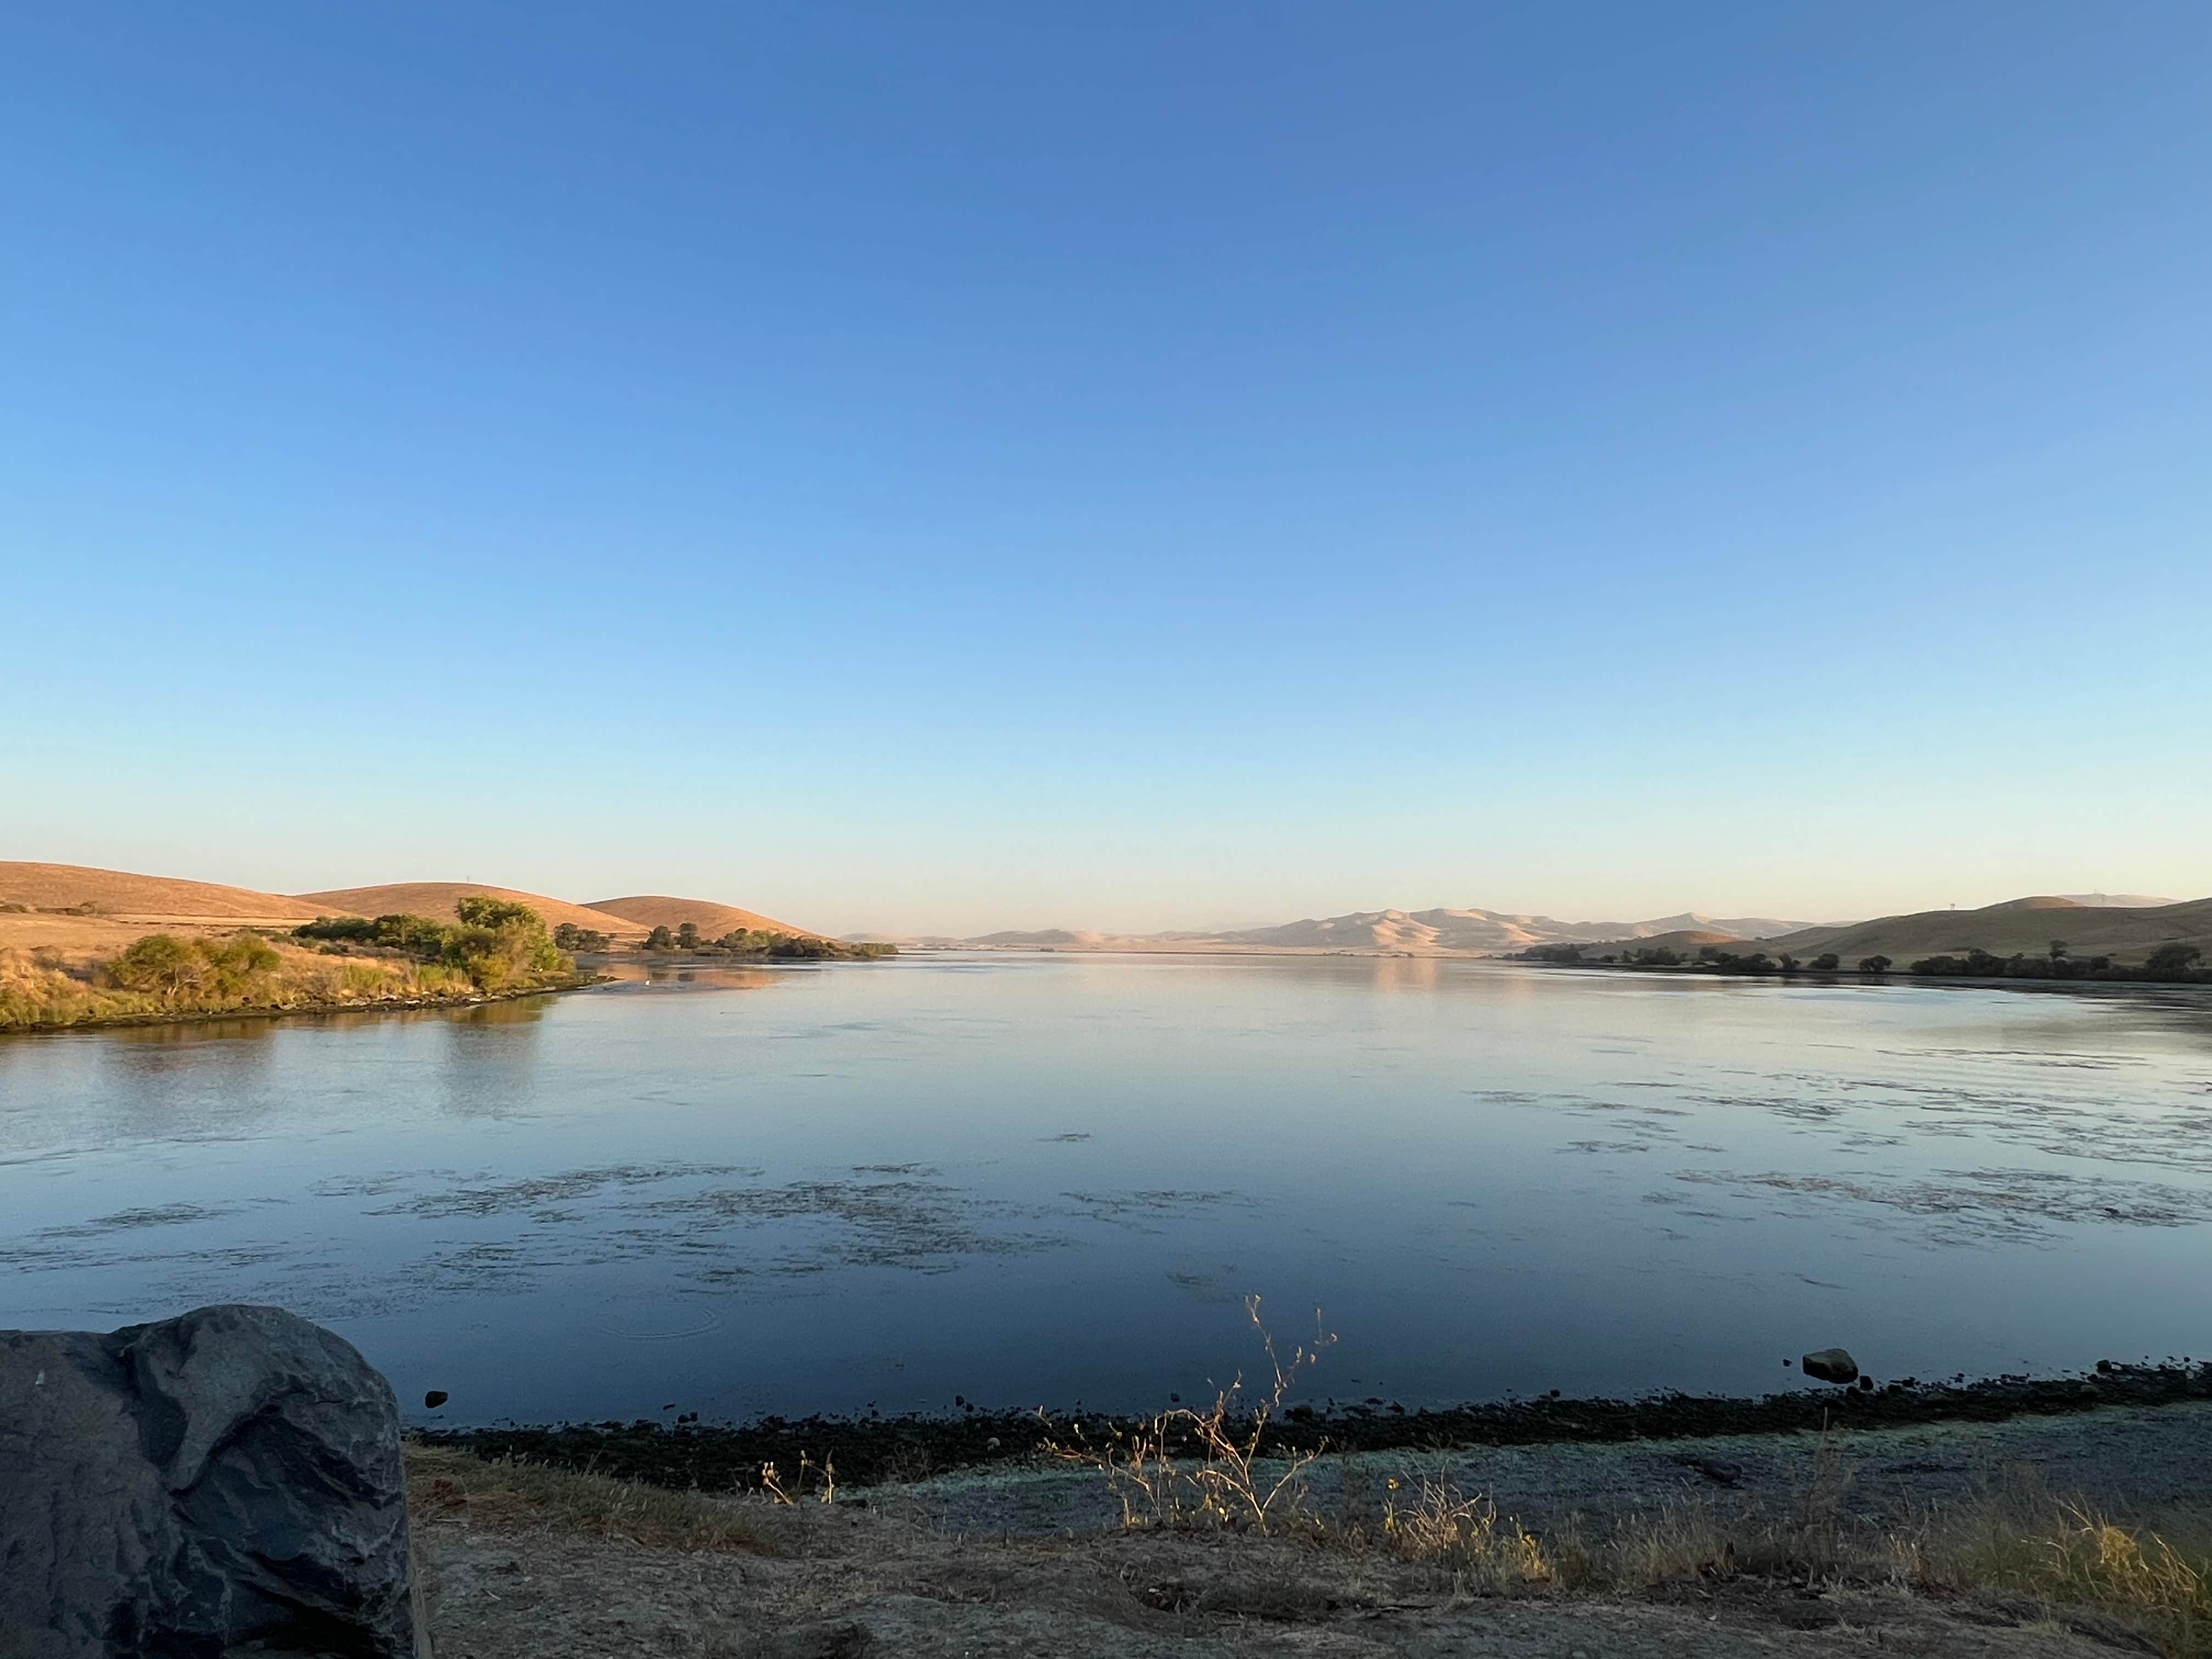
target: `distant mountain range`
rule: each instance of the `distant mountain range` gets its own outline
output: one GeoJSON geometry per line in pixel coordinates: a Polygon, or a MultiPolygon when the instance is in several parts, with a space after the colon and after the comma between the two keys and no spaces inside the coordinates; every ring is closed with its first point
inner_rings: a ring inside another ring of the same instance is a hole
{"type": "Polygon", "coordinates": [[[2029,896],[1976,909],[1911,913],[1858,922],[1816,924],[1770,917],[1717,917],[1692,912],[1634,922],[1569,922],[1550,917],[1467,908],[1360,912],[1255,928],[1130,935],[1067,929],[1000,932],[972,938],[854,935],[921,947],[1109,952],[1502,956],[1540,945],[1582,945],[1595,957],[1607,948],[1665,947],[1689,952],[1705,945],[1759,945],[1774,957],[1786,952],[1807,959],[1832,951],[1850,963],[1879,953],[1902,963],[1923,956],[1983,949],[2002,955],[2045,952],[2058,939],[2074,954],[2138,960],[2161,943],[2197,944],[2212,955],[2212,899],[2182,902],[2141,895],[2087,895],[2029,896]]]}
{"type": "Polygon", "coordinates": [[[1692,933],[1718,939],[1766,939],[1817,926],[1802,921],[1763,917],[1717,918],[1691,913],[1636,922],[1569,922],[1546,916],[1494,912],[1474,908],[1443,908],[1414,912],[1390,909],[1310,919],[1259,928],[1126,935],[1066,929],[1000,932],[972,938],[928,936],[895,942],[943,948],[1194,952],[1347,952],[1364,954],[1492,955],[1550,943],[1589,943],[1692,933]]]}
{"type": "MultiPolygon", "coordinates": [[[[1546,916],[1462,908],[1361,912],[1252,928],[1128,935],[1066,929],[995,933],[972,938],[851,935],[899,944],[967,949],[1446,956],[1502,956],[1542,945],[1656,945],[1693,951],[1702,945],[1756,941],[1771,954],[1810,958],[1832,951],[1850,963],[1877,953],[1905,964],[1917,957],[1982,949],[2001,955],[2045,952],[2057,939],[2075,956],[2103,954],[2130,962],[2165,943],[2195,944],[2212,956],[2212,898],[2180,902],[2140,895],[2081,894],[2026,897],[1975,909],[1919,912],[1850,923],[1815,924],[1771,917],[1717,917],[1692,912],[1633,922],[1569,922],[1546,916]]],[[[719,902],[653,895],[604,900],[586,905],[514,890],[469,883],[414,883],[287,896],[210,884],[55,864],[0,861],[0,946],[110,953],[152,925],[206,933],[246,926],[284,927],[322,915],[380,915],[404,911],[450,918],[460,896],[482,894],[526,902],[555,926],[566,921],[635,944],[653,927],[694,923],[710,939],[738,927],[803,934],[811,931],[719,902]]]]}

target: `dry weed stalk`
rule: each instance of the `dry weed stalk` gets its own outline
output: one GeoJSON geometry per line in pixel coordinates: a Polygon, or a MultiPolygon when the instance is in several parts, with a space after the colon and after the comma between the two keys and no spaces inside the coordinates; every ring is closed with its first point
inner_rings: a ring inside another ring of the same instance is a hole
{"type": "Polygon", "coordinates": [[[1944,1510],[1931,1510],[1896,1549],[1899,1574],[1916,1587],[2025,1593],[2056,1606],[2094,1606],[2140,1631],[2172,1659],[2212,1659],[2212,1547],[2203,1513],[2187,1510],[2166,1517],[2183,1529],[2172,1535],[2148,1526],[2123,1524],[2082,1500],[2055,1498],[2028,1480],[1944,1510]]]}
{"type": "MultiPolygon", "coordinates": [[[[1417,1498],[1404,1506],[1395,1499],[1386,1504],[1382,1523],[1383,1543],[1394,1553],[1410,1559],[1449,1566],[1463,1588],[1478,1593],[1503,1594],[1548,1587],[1561,1577],[1559,1564],[1539,1538],[1510,1516],[1501,1523],[1496,1504],[1486,1496],[1463,1494],[1448,1480],[1423,1479],[1419,1484],[1417,1498]]],[[[1403,1489],[1395,1478],[1389,1484],[1393,1492],[1403,1489]]]]}
{"type": "Polygon", "coordinates": [[[787,1488],[782,1482],[777,1464],[772,1461],[761,1464],[760,1475],[762,1489],[776,1505],[793,1506],[805,1496],[806,1480],[810,1474],[817,1478],[817,1500],[825,1504],[836,1503],[836,1480],[833,1459],[816,1463],[808,1454],[802,1452],[795,1488],[787,1488]]]}
{"type": "Polygon", "coordinates": [[[2083,1506],[2066,1505],[2070,1528],[2050,1541],[2055,1593],[2059,1596],[2132,1609],[2165,1638],[2170,1652],[2188,1656],[2212,1652],[2212,1564],[2201,1559],[2194,1564],[2170,1542],[2154,1531],[2139,1535],[2083,1506]]]}
{"type": "Polygon", "coordinates": [[[1261,1316],[1261,1297],[1245,1297],[1246,1313],[1266,1352],[1273,1381],[1267,1392],[1248,1403],[1242,1372],[1203,1411],[1182,1407],[1160,1414],[1136,1431],[1115,1431],[1103,1444],[1093,1444],[1078,1423],[1071,1442],[1047,1437],[1042,1448],[1052,1456],[1098,1469],[1121,1504],[1125,1525],[1218,1525],[1268,1532],[1271,1523],[1303,1510],[1304,1473],[1322,1449],[1291,1453],[1272,1478],[1262,1468],[1261,1449],[1268,1425],[1279,1415],[1299,1376],[1337,1338],[1322,1329],[1317,1308],[1314,1343],[1297,1347],[1286,1363],[1261,1316]]]}

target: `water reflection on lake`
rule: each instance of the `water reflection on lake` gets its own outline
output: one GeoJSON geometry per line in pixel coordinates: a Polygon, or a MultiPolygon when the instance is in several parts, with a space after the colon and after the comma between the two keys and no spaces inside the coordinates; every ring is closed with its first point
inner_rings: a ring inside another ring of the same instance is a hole
{"type": "Polygon", "coordinates": [[[449,1389],[448,1420],[908,1408],[1042,1402],[1144,1407],[1245,1363],[1237,1298],[1256,1290],[1290,1332],[1319,1304],[1343,1340],[1316,1380],[1322,1394],[1420,1402],[1539,1391],[1761,1390],[1789,1381],[1781,1357],[1841,1341],[1881,1376],[2083,1366],[2098,1358],[2212,1352],[2203,1279],[2212,1211],[2212,1012],[2200,997],[1663,979],[1427,959],[1001,957],[641,972],[590,993],[471,1010],[0,1039],[0,1325],[111,1326],[220,1299],[277,1302],[337,1327],[391,1373],[404,1398],[449,1389]]]}

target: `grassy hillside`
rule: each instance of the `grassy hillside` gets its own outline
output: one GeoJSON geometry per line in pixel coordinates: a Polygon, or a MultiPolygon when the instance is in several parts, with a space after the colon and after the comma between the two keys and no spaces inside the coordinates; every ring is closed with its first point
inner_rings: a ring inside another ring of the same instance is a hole
{"type": "Polygon", "coordinates": [[[397,914],[422,915],[447,923],[457,920],[459,902],[465,897],[485,896],[522,904],[537,912],[550,928],[568,924],[635,942],[647,933],[647,927],[622,920],[605,912],[547,896],[475,883],[416,882],[317,892],[297,896],[297,902],[309,906],[308,920],[317,915],[375,916],[397,914]]]}
{"type": "Polygon", "coordinates": [[[1763,942],[1769,952],[1808,957],[1832,951],[1849,963],[1879,953],[1900,963],[1938,954],[1961,954],[1977,948],[2000,956],[2043,954],[2053,940],[2063,940],[2074,957],[2104,955],[2123,963],[2139,963],[2160,944],[2197,945],[2212,957],[2212,897],[2156,907],[2087,907],[2061,898],[2029,897],[1972,910],[1942,910],[1895,915],[1842,927],[1810,928],[1763,942]]]}
{"type": "Polygon", "coordinates": [[[300,899],[222,884],[52,863],[0,861],[0,906],[21,906],[26,913],[52,913],[72,910],[94,915],[153,921],[295,922],[313,919],[316,907],[300,899]]]}
{"type": "Polygon", "coordinates": [[[601,930],[620,934],[629,929],[641,932],[663,926],[675,931],[687,922],[694,924],[702,936],[711,940],[738,930],[772,933],[805,938],[821,937],[812,931],[736,907],[705,900],[651,895],[592,901],[585,908],[603,917],[596,925],[601,930]]]}
{"type": "Polygon", "coordinates": [[[1691,955],[1705,946],[1746,946],[1747,942],[1736,935],[1705,929],[1687,929],[1616,942],[1603,946],[1604,951],[1632,948],[1653,951],[1666,950],[1691,955]]]}

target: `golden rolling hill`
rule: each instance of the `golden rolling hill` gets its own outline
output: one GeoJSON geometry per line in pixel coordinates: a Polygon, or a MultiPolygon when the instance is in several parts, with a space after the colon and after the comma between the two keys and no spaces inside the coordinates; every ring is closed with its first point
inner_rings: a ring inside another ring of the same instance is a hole
{"type": "Polygon", "coordinates": [[[1840,927],[1809,928],[1760,942],[1771,956],[1786,952],[1803,957],[1832,951],[1850,966],[1868,955],[1887,955],[1900,965],[1933,954],[1960,954],[1977,947],[1999,956],[2045,953],[2053,940],[2063,940],[2074,957],[2109,956],[2120,962],[2141,962],[2154,947],[2169,943],[2193,944],[2212,957],[2212,897],[2153,907],[2086,906],[2064,898],[2037,896],[2014,900],[1976,909],[1934,911],[1890,916],[1840,927]]]}
{"type": "Polygon", "coordinates": [[[650,895],[614,898],[592,902],[586,908],[643,932],[659,926],[677,929],[687,921],[694,924],[707,940],[713,940],[738,929],[763,930],[803,937],[823,937],[810,930],[736,907],[709,901],[650,895]]]}
{"type": "Polygon", "coordinates": [[[312,920],[318,913],[313,904],[293,897],[222,884],[51,863],[0,861],[0,904],[20,904],[33,911],[54,911],[84,907],[98,916],[135,921],[293,923],[312,920]]]}
{"type": "Polygon", "coordinates": [[[298,895],[295,902],[309,907],[309,915],[374,916],[398,913],[421,915],[447,922],[456,919],[457,901],[466,896],[486,896],[526,904],[539,915],[550,928],[567,923],[627,939],[640,939],[647,932],[646,927],[626,921],[606,912],[538,894],[481,884],[418,881],[298,895]]]}
{"type": "Polygon", "coordinates": [[[1723,946],[1741,950],[1751,942],[1732,934],[1709,930],[1688,929],[1644,937],[1634,937],[1612,942],[1605,945],[1607,950],[1667,949],[1680,953],[1692,953],[1707,945],[1723,946]]]}
{"type": "Polygon", "coordinates": [[[111,958],[140,937],[155,930],[193,936],[227,933],[246,926],[284,930],[314,918],[316,907],[284,896],[222,884],[52,863],[0,861],[0,950],[34,951],[58,963],[78,967],[111,958]]]}

